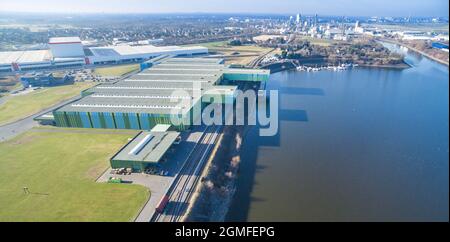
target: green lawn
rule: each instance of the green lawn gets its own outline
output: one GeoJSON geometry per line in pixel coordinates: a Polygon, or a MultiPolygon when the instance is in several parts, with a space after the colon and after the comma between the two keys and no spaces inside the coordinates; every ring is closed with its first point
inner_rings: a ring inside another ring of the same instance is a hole
{"type": "Polygon", "coordinates": [[[95,179],[109,166],[109,159],[132,135],[111,131],[111,134],[96,134],[68,132],[53,132],[33,129],[9,141],[0,143],[0,169],[2,173],[0,177],[0,221],[129,221],[134,219],[140,209],[149,198],[149,191],[142,186],[127,184],[116,184],[96,183],[95,179]],[[31,193],[27,195],[23,192],[23,187],[28,187],[31,193]]]}
{"type": "Polygon", "coordinates": [[[339,42],[334,40],[324,39],[315,38],[308,36],[303,36],[299,37],[296,37],[300,39],[309,41],[310,43],[314,45],[325,46],[329,46],[334,43],[335,43],[339,42]]]}
{"type": "Polygon", "coordinates": [[[98,68],[94,70],[95,74],[102,76],[121,76],[123,75],[139,69],[139,65],[137,64],[133,64],[129,65],[123,65],[108,67],[98,68]]]}
{"type": "Polygon", "coordinates": [[[16,121],[36,113],[65,100],[69,99],[80,94],[81,91],[90,87],[94,84],[92,83],[76,83],[73,85],[67,85],[40,89],[26,94],[18,95],[10,95],[4,103],[0,104],[0,125],[16,121]]]}

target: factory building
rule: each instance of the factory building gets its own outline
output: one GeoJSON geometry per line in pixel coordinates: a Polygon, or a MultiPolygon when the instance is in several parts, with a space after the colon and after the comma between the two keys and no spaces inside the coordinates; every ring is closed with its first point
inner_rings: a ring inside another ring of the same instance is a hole
{"type": "Polygon", "coordinates": [[[158,56],[165,55],[177,56],[181,57],[184,56],[188,56],[203,55],[208,53],[208,49],[204,47],[188,47],[168,46],[158,47],[150,45],[133,46],[127,45],[117,45],[119,46],[93,47],[86,50],[86,64],[110,64],[134,62],[141,62],[158,56]]]}
{"type": "Polygon", "coordinates": [[[49,50],[17,51],[12,51],[0,52],[0,73],[26,71],[44,70],[54,68],[80,68],[87,66],[106,64],[113,64],[135,62],[141,62],[161,55],[180,56],[184,56],[203,55],[208,53],[208,49],[200,46],[183,47],[173,46],[168,46],[158,47],[151,45],[143,45],[133,46],[124,44],[115,46],[95,47],[84,46],[79,37],[56,37],[50,39],[48,44],[49,50]]]}
{"type": "Polygon", "coordinates": [[[158,168],[164,160],[164,156],[176,140],[179,135],[179,133],[175,131],[159,130],[153,130],[151,131],[142,131],[118,151],[110,160],[111,168],[115,169],[120,168],[130,168],[135,172],[143,172],[149,168],[158,168]]]}
{"type": "Polygon", "coordinates": [[[84,57],[83,45],[79,37],[56,37],[54,38],[50,38],[48,45],[49,45],[50,49],[51,52],[54,58],[78,57],[84,57]]]}
{"type": "Polygon", "coordinates": [[[54,74],[50,73],[29,73],[31,74],[27,74],[20,77],[20,80],[24,88],[31,87],[37,87],[54,86],[66,84],[73,84],[74,80],[74,77],[69,75],[55,76],[54,74]]]}
{"type": "Polygon", "coordinates": [[[223,64],[221,59],[201,58],[169,58],[161,61],[149,68],[124,80],[111,84],[102,84],[89,89],[82,93],[83,98],[53,111],[56,125],[62,127],[102,128],[113,129],[126,129],[149,130],[158,124],[172,124],[173,117],[184,121],[174,126],[178,130],[184,130],[189,127],[200,114],[202,107],[211,102],[220,103],[233,103],[237,87],[233,85],[220,85],[224,82],[235,81],[252,81],[259,82],[268,80],[270,71],[266,70],[236,69],[228,68],[223,64]],[[173,93],[178,90],[184,92],[176,94],[176,102],[173,102],[173,93]],[[174,109],[178,110],[177,114],[172,113],[174,109]],[[188,100],[180,105],[183,100],[188,100]]]}

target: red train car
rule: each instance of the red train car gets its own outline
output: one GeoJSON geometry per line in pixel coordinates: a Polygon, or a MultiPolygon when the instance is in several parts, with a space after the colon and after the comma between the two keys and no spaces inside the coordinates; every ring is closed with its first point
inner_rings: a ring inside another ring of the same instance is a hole
{"type": "Polygon", "coordinates": [[[163,212],[166,206],[169,201],[169,196],[166,194],[161,200],[156,208],[156,212],[161,213],[163,212]]]}

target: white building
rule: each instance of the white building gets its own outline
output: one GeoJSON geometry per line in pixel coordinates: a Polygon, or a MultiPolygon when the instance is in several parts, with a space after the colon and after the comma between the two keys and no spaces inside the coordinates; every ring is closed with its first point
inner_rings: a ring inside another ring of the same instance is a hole
{"type": "Polygon", "coordinates": [[[49,42],[49,46],[52,53],[53,57],[57,58],[74,57],[82,57],[85,55],[83,50],[83,46],[81,41],[79,37],[58,37],[54,38],[50,38],[49,42]]]}
{"type": "Polygon", "coordinates": [[[359,25],[359,21],[358,20],[355,24],[354,31],[356,33],[363,34],[364,32],[364,28],[359,25]]]}
{"type": "Polygon", "coordinates": [[[126,44],[114,46],[96,47],[92,47],[84,46],[78,37],[64,37],[60,38],[51,38],[49,42],[50,50],[16,51],[0,52],[0,72],[9,72],[39,70],[53,68],[62,68],[75,67],[80,68],[86,65],[107,64],[112,64],[144,61],[161,55],[178,56],[187,56],[207,54],[209,50],[205,47],[197,46],[186,47],[170,46],[157,47],[152,45],[147,45],[131,46],[126,44]]]}
{"type": "Polygon", "coordinates": [[[168,46],[158,47],[151,45],[129,46],[131,45],[119,45],[115,46],[95,47],[88,48],[89,53],[86,57],[86,64],[110,64],[132,62],[139,62],[162,55],[184,56],[199,55],[208,53],[208,49],[206,47],[196,46],[188,47],[168,46]]]}
{"type": "Polygon", "coordinates": [[[431,40],[432,38],[431,36],[424,32],[420,31],[405,31],[400,34],[403,40],[431,40]]]}

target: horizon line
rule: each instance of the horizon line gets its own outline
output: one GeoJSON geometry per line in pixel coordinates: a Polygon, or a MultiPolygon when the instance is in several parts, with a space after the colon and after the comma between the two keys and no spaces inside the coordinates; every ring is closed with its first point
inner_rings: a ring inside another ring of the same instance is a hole
{"type": "MultiPolygon", "coordinates": [[[[181,15],[196,14],[215,15],[213,14],[232,15],[234,14],[239,15],[246,15],[250,16],[261,15],[266,15],[289,16],[294,16],[298,13],[281,13],[259,12],[204,12],[200,11],[192,12],[126,12],[104,11],[106,12],[98,11],[76,12],[67,13],[69,12],[54,11],[50,11],[46,12],[42,11],[18,11],[0,10],[0,14],[4,13],[17,14],[43,14],[66,15],[79,15],[83,14],[88,15],[94,14],[113,15],[125,15],[129,14],[144,15],[170,15],[179,14],[181,15]]],[[[426,18],[434,17],[445,18],[449,18],[449,16],[431,15],[414,15],[416,16],[408,15],[358,15],[347,15],[331,14],[308,13],[304,13],[303,16],[313,16],[316,14],[319,16],[330,17],[361,17],[365,18],[378,17],[392,17],[401,18],[410,17],[421,18],[428,17],[426,18]]]]}

